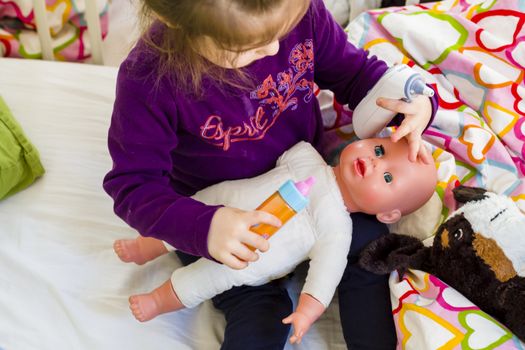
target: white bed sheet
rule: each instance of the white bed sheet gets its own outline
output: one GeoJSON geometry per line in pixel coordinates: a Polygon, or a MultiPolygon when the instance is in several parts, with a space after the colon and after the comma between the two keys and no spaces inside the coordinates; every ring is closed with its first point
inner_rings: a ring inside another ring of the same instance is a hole
{"type": "MultiPolygon", "coordinates": [[[[165,280],[180,263],[172,253],[143,266],[122,263],[114,253],[111,246],[115,239],[136,236],[136,232],[113,214],[112,202],[101,187],[103,177],[112,165],[105,144],[114,96],[116,68],[66,63],[10,59],[0,59],[0,92],[30,139],[40,152],[46,174],[26,190],[0,202],[0,350],[93,349],[219,349],[225,322],[209,301],[194,309],[164,315],[144,324],[137,322],[130,313],[127,301],[128,295],[151,290],[165,280]]],[[[336,298],[325,314],[313,327],[299,347],[287,345],[287,349],[346,349],[340,327],[336,298]]],[[[289,283],[291,294],[295,297],[300,289],[305,267],[289,283]]]]}

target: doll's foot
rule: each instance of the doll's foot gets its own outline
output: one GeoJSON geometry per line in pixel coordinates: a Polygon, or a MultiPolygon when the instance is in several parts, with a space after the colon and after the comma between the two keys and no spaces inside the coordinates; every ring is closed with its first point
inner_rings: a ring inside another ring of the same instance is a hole
{"type": "Polygon", "coordinates": [[[161,286],[151,292],[146,294],[134,295],[129,298],[129,306],[134,316],[138,321],[143,322],[148,321],[161,314],[176,311],[185,307],[180,301],[173,289],[170,280],[168,280],[161,286]]]}
{"type": "Polygon", "coordinates": [[[138,321],[143,322],[148,321],[160,314],[157,310],[158,308],[156,303],[153,297],[149,293],[147,294],[134,295],[129,298],[129,306],[134,316],[138,321]]]}
{"type": "Polygon", "coordinates": [[[136,239],[128,239],[116,240],[113,246],[114,250],[122,262],[132,262],[141,265],[162,255],[168,253],[168,251],[162,242],[157,239],[149,237],[138,236],[136,239]]]}

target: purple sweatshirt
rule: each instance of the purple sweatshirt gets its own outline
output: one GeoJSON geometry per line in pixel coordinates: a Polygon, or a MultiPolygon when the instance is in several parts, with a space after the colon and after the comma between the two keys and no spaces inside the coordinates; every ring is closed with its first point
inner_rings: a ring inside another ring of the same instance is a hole
{"type": "MultiPolygon", "coordinates": [[[[333,90],[338,102],[348,104],[352,110],[387,69],[386,64],[374,58],[367,58],[367,53],[349,43],[346,35],[324,6],[322,0],[313,0],[307,13],[294,30],[280,42],[280,51],[274,56],[266,57],[250,64],[246,69],[259,85],[251,91],[225,92],[215,85],[209,84],[204,98],[196,99],[175,91],[168,78],[161,80],[159,85],[155,86],[156,61],[150,57],[151,53],[139,42],[119,68],[116,95],[108,142],[114,168],[104,178],[104,189],[114,200],[115,213],[142,235],[158,238],[187,253],[208,258],[207,237],[211,220],[218,206],[208,206],[189,197],[197,191],[221,181],[253,177],[266,172],[274,167],[279,156],[299,141],[307,141],[318,147],[323,130],[320,107],[313,90],[315,82],[320,88],[333,90]]],[[[433,99],[433,111],[438,106],[433,99]]]]}

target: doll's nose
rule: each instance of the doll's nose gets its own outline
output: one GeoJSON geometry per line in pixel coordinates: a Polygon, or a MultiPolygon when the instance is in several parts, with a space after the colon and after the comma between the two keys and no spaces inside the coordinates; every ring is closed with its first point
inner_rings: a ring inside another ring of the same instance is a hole
{"type": "Polygon", "coordinates": [[[384,159],[373,157],[370,158],[370,163],[369,163],[372,169],[377,172],[383,172],[387,166],[387,164],[384,159]]]}

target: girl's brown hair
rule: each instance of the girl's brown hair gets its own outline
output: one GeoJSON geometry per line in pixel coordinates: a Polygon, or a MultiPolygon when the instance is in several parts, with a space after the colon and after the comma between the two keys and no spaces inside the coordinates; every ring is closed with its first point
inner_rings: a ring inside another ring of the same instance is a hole
{"type": "Polygon", "coordinates": [[[310,0],[143,0],[141,14],[144,31],[141,39],[159,55],[159,78],[165,76],[172,79],[177,89],[200,96],[203,78],[208,77],[215,83],[245,88],[250,79],[241,69],[224,69],[212,63],[201,55],[203,38],[211,39],[216,47],[238,53],[247,50],[263,46],[287,34],[300,20],[308,8],[310,0]],[[161,26],[160,31],[151,31],[151,25],[161,26]]]}

